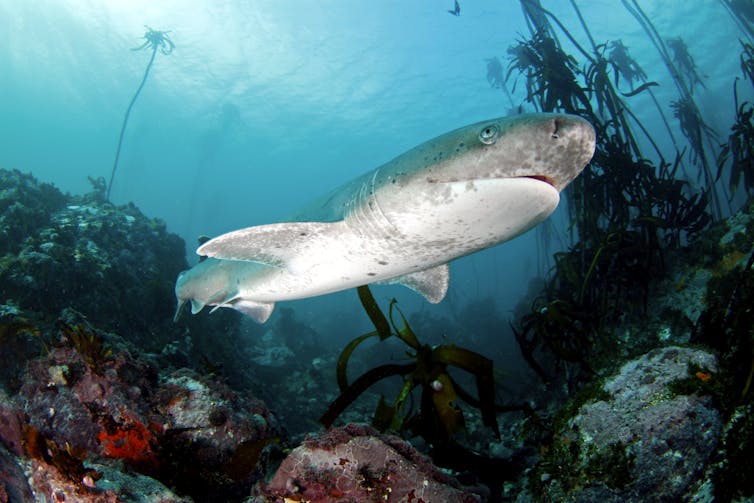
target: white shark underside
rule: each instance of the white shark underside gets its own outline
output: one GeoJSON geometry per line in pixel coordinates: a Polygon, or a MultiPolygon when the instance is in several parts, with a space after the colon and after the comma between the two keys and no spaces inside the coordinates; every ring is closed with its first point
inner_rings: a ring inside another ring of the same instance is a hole
{"type": "Polygon", "coordinates": [[[577,176],[592,157],[595,145],[594,129],[583,119],[569,115],[533,114],[484,121],[447,133],[415,148],[308,205],[293,221],[250,227],[219,236],[202,245],[196,252],[210,257],[179,276],[175,286],[179,309],[190,300],[194,314],[207,305],[238,309],[261,323],[267,320],[277,301],[310,297],[377,282],[401,283],[415,290],[434,303],[441,301],[447,293],[449,261],[514,238],[544,220],[557,207],[560,191],[577,176]]]}

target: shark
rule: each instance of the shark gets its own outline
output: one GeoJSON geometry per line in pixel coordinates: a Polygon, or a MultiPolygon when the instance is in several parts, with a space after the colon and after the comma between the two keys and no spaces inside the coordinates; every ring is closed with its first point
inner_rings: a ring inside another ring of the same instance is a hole
{"type": "Polygon", "coordinates": [[[176,320],[184,304],[190,303],[193,315],[207,306],[236,309],[262,324],[269,318],[277,302],[312,297],[374,283],[402,284],[416,291],[432,303],[441,302],[448,290],[450,261],[516,238],[546,219],[558,206],[561,191],[578,176],[591,159],[595,149],[595,129],[585,120],[573,115],[536,113],[490,119],[453,130],[419,145],[306,205],[288,221],[248,227],[223,234],[203,243],[196,252],[206,258],[178,276],[175,287],[177,301],[176,320]]]}

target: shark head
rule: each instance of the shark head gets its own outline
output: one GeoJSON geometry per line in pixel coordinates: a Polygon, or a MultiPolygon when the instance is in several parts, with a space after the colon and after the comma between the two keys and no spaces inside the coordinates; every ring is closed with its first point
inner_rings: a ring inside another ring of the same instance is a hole
{"type": "Polygon", "coordinates": [[[175,283],[175,293],[177,301],[177,306],[173,321],[178,319],[182,308],[185,303],[190,302],[192,314],[196,314],[206,305],[214,305],[229,296],[228,288],[232,283],[228,264],[216,259],[207,259],[200,262],[190,269],[180,273],[175,283]]]}
{"type": "Polygon", "coordinates": [[[391,171],[383,182],[403,184],[420,183],[442,183],[526,177],[545,182],[558,191],[563,190],[582,170],[590,160],[595,150],[595,131],[587,121],[577,116],[562,114],[524,114],[479,122],[447,133],[427,142],[397,158],[391,171]]]}
{"type": "Polygon", "coordinates": [[[532,114],[516,116],[478,124],[477,142],[479,178],[508,178],[525,177],[532,178],[548,183],[560,192],[579,174],[591,159],[594,153],[596,140],[594,128],[585,120],[577,116],[561,114],[532,114]]]}
{"type": "Polygon", "coordinates": [[[582,171],[592,157],[595,147],[595,131],[589,123],[579,117],[563,114],[530,114],[494,119],[469,125],[437,137],[405,153],[380,169],[371,189],[361,199],[359,208],[369,208],[368,212],[353,212],[355,221],[369,223],[366,227],[378,236],[399,235],[410,245],[415,245],[412,252],[425,263],[433,257],[458,257],[461,249],[469,253],[509,240],[527,231],[548,217],[558,205],[561,191],[582,171]]]}

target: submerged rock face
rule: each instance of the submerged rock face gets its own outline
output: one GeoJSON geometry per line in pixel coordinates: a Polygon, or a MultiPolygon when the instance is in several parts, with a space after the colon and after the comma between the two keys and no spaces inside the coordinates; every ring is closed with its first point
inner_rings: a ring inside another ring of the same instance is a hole
{"type": "Polygon", "coordinates": [[[335,501],[372,502],[387,501],[469,503],[482,501],[482,496],[462,489],[454,479],[434,467],[431,462],[407,443],[396,436],[380,434],[373,428],[351,424],[340,428],[333,428],[317,436],[310,437],[300,446],[293,450],[283,462],[269,483],[257,485],[254,503],[271,503],[281,501],[308,501],[312,503],[323,503],[335,501]]]}
{"type": "Polygon", "coordinates": [[[175,303],[173,287],[178,271],[187,268],[183,240],[167,231],[163,222],[147,218],[133,205],[116,206],[104,200],[104,183],[94,183],[95,192],[73,197],[18,171],[0,170],[0,503],[8,501],[164,501],[240,501],[248,495],[251,486],[266,473],[269,453],[276,450],[281,431],[265,404],[248,394],[235,392],[214,374],[204,375],[181,366],[211,369],[213,356],[223,351],[222,341],[236,334],[238,315],[230,311],[211,318],[185,317],[175,324],[172,320],[175,303]]]}
{"type": "Polygon", "coordinates": [[[637,501],[651,495],[654,501],[681,501],[696,489],[695,485],[702,476],[719,440],[723,424],[721,414],[713,407],[709,396],[676,394],[672,384],[691,379],[707,380],[715,378],[717,363],[714,355],[701,350],[672,346],[654,350],[624,365],[617,374],[606,381],[593,399],[582,405],[573,417],[567,420],[555,434],[550,461],[539,473],[539,482],[546,500],[556,501],[562,498],[573,501],[637,501]],[[690,376],[689,368],[703,369],[690,376]]]}
{"type": "Polygon", "coordinates": [[[57,338],[61,341],[44,355],[29,362],[21,387],[15,396],[0,395],[0,489],[17,496],[5,501],[34,501],[52,494],[55,501],[189,501],[189,497],[177,497],[167,486],[198,501],[240,501],[247,495],[252,484],[265,474],[268,453],[275,449],[281,434],[276,420],[261,401],[233,392],[225,385],[186,369],[162,370],[148,359],[137,355],[134,347],[116,336],[98,332],[84,325],[70,325],[60,322],[57,338]],[[20,472],[31,482],[25,483],[17,477],[20,472]]]}
{"type": "Polygon", "coordinates": [[[80,196],[70,196],[63,194],[50,184],[40,183],[33,176],[15,171],[0,170],[0,304],[10,299],[22,310],[55,315],[62,309],[69,307],[80,311],[99,327],[132,334],[133,340],[140,336],[145,342],[151,340],[148,335],[169,332],[174,305],[173,284],[178,273],[187,267],[183,242],[178,236],[168,233],[164,222],[146,217],[132,204],[118,207],[106,202],[102,191],[80,196]]]}

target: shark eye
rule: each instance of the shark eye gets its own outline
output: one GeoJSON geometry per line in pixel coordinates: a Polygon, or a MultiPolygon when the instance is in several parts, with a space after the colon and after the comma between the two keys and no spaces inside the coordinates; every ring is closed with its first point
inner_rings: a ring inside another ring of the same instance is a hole
{"type": "Polygon", "coordinates": [[[488,125],[481,130],[479,134],[479,140],[483,143],[489,145],[495,143],[498,137],[498,127],[494,125],[488,125]]]}

